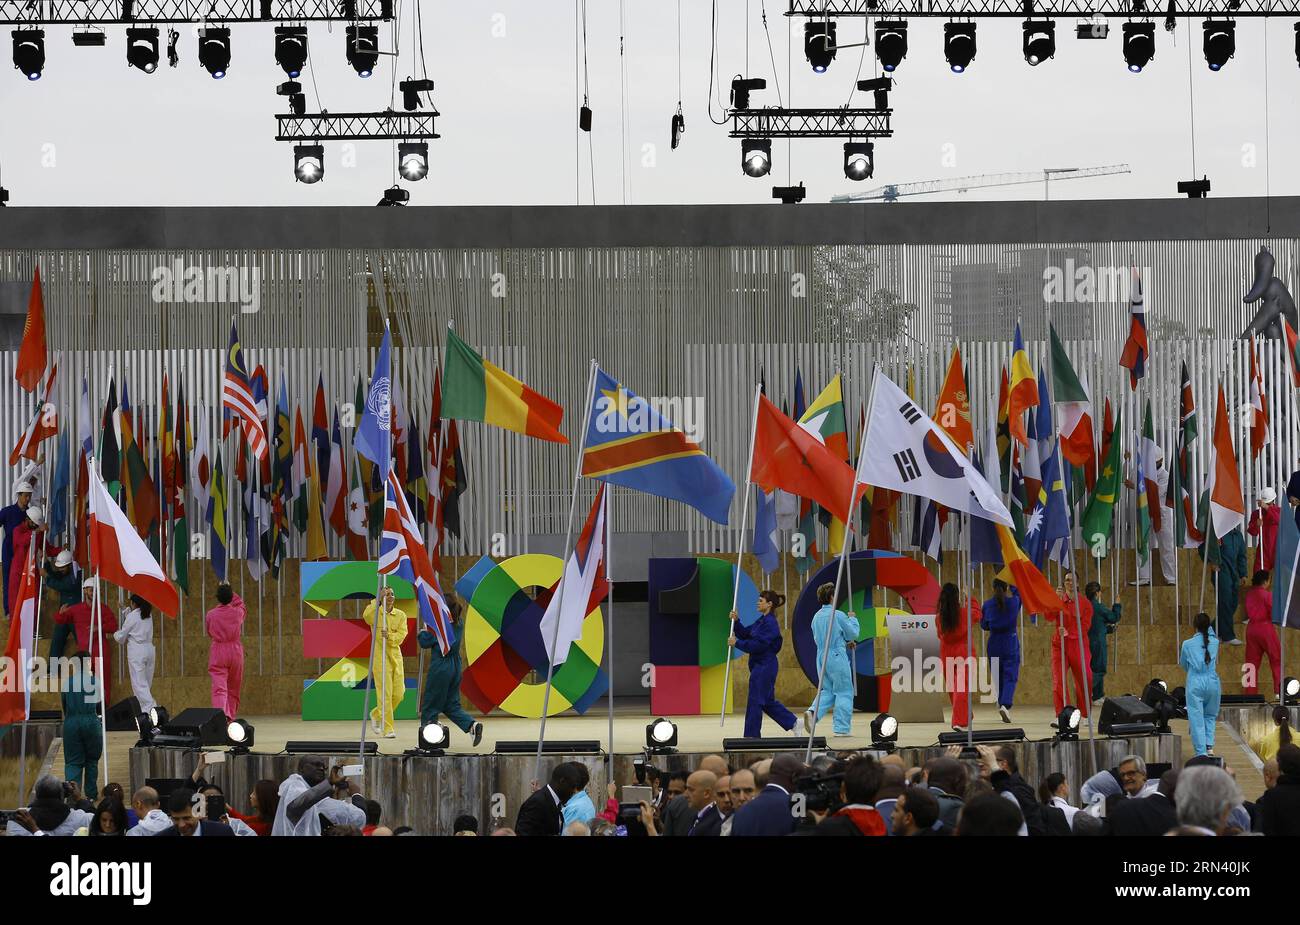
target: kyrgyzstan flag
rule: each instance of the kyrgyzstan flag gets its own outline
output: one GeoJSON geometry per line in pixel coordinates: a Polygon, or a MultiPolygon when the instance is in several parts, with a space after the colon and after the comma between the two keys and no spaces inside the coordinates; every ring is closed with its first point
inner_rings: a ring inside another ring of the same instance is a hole
{"type": "Polygon", "coordinates": [[[778,489],[818,502],[835,517],[846,523],[851,522],[851,513],[868,487],[860,482],[856,485],[854,468],[826,447],[820,435],[800,425],[785,415],[764,395],[760,394],[750,478],[766,492],[778,489]]]}
{"type": "Polygon", "coordinates": [[[173,618],[179,611],[179,594],[124,513],[111,498],[97,471],[91,471],[89,476],[90,486],[90,566],[104,579],[148,601],[173,618]]]}
{"type": "Polygon", "coordinates": [[[1223,387],[1219,386],[1213,434],[1213,464],[1211,468],[1210,507],[1215,536],[1221,538],[1243,524],[1245,507],[1237,461],[1232,444],[1231,425],[1228,415],[1223,387]]]}
{"type": "Polygon", "coordinates": [[[37,265],[34,276],[15,373],[16,380],[24,390],[31,392],[35,390],[45,372],[48,353],[40,272],[37,265]]]}
{"type": "Polygon", "coordinates": [[[37,544],[32,543],[24,563],[15,562],[14,566],[22,569],[16,599],[10,601],[11,617],[5,651],[6,663],[15,674],[10,676],[10,681],[0,686],[0,726],[26,721],[30,714],[30,659],[36,655],[35,636],[37,616],[38,583],[34,559],[37,544]]]}

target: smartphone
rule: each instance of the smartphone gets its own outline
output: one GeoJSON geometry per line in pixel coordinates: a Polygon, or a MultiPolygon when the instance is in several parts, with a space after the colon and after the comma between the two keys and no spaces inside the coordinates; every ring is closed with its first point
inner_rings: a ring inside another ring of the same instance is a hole
{"type": "Polygon", "coordinates": [[[621,803],[638,804],[643,801],[650,804],[652,800],[652,789],[648,786],[624,785],[621,790],[621,803]]]}
{"type": "Polygon", "coordinates": [[[221,764],[225,762],[226,758],[226,751],[210,751],[204,753],[205,764],[210,765],[221,764]]]}
{"type": "Polygon", "coordinates": [[[364,773],[364,766],[361,764],[344,765],[341,770],[341,775],[348,778],[357,777],[362,777],[364,773]]]}
{"type": "Polygon", "coordinates": [[[226,803],[224,796],[218,795],[213,795],[206,798],[205,811],[205,818],[211,821],[220,821],[227,813],[226,803]]]}

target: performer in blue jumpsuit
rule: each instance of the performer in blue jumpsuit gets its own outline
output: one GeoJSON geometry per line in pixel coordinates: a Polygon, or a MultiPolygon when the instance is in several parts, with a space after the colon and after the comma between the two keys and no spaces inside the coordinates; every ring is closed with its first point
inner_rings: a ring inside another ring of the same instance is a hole
{"type": "Polygon", "coordinates": [[[734,610],[731,614],[735,633],[729,640],[729,645],[748,653],[750,674],[744,733],[744,737],[753,738],[761,736],[762,717],[765,712],[787,732],[795,731],[797,719],[775,696],[775,683],[779,668],[778,654],[783,644],[783,638],[774,611],[785,603],[785,597],[772,590],[763,590],[758,597],[759,619],[748,628],[740,624],[734,610]]]}
{"type": "Polygon", "coordinates": [[[14,489],[16,502],[0,509],[0,528],[4,533],[3,541],[0,545],[0,563],[3,573],[3,587],[0,591],[3,596],[3,609],[7,616],[9,612],[8,596],[10,575],[14,553],[13,542],[14,532],[18,526],[26,522],[26,509],[30,504],[33,491],[32,485],[27,482],[19,482],[14,489]]]}
{"type": "Polygon", "coordinates": [[[1212,620],[1206,612],[1196,614],[1193,623],[1196,634],[1183,642],[1178,663],[1187,672],[1186,695],[1186,706],[1194,754],[1201,755],[1212,753],[1215,740],[1215,727],[1221,699],[1221,685],[1217,670],[1219,641],[1212,627],[1212,620]]]}
{"type": "Polygon", "coordinates": [[[833,709],[833,729],[836,736],[850,736],[853,711],[854,689],[852,654],[861,627],[854,614],[847,614],[834,608],[832,601],[835,589],[834,584],[828,582],[818,587],[818,599],[822,606],[812,620],[812,631],[816,644],[818,670],[825,663],[825,675],[818,698],[804,715],[805,728],[811,734],[814,715],[818,721],[833,709]],[[825,652],[828,633],[830,637],[829,653],[825,652]]]}
{"type": "Polygon", "coordinates": [[[439,651],[436,635],[423,628],[417,638],[419,647],[430,650],[430,662],[420,703],[421,726],[436,723],[439,715],[443,714],[463,732],[473,735],[473,745],[477,746],[481,740],[484,725],[475,721],[463,708],[460,692],[462,670],[459,655],[459,644],[463,630],[458,618],[461,611],[460,603],[449,599],[448,606],[451,613],[449,649],[445,656],[439,651]]]}
{"type": "Polygon", "coordinates": [[[998,659],[999,685],[998,703],[1000,715],[1004,722],[1011,723],[1010,709],[1013,705],[1015,691],[1018,681],[1020,662],[1020,646],[1017,632],[1021,603],[1018,593],[1002,580],[996,578],[993,582],[993,596],[983,603],[980,627],[989,633],[986,651],[988,658],[998,659]]]}

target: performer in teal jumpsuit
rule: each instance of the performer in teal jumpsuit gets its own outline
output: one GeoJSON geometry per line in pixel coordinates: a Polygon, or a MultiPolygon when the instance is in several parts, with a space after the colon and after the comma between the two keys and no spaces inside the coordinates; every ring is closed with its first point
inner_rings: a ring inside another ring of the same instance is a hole
{"type": "Polygon", "coordinates": [[[459,654],[459,645],[464,626],[458,620],[461,610],[458,601],[447,601],[451,613],[449,649],[445,655],[441,654],[435,634],[423,628],[417,638],[419,647],[430,650],[430,662],[420,703],[420,716],[421,726],[436,723],[440,714],[444,715],[463,732],[473,734],[473,743],[476,747],[481,740],[483,729],[482,723],[475,722],[463,707],[460,694],[462,671],[459,654]]]}
{"type": "Polygon", "coordinates": [[[73,669],[61,678],[61,697],[64,716],[62,732],[62,745],[65,761],[64,780],[78,783],[86,797],[93,801],[98,795],[97,780],[98,763],[103,753],[103,738],[101,722],[98,712],[101,696],[97,681],[91,673],[89,652],[78,651],[71,662],[73,669]]]}
{"type": "Polygon", "coordinates": [[[854,691],[853,667],[851,653],[860,631],[859,621],[854,616],[833,608],[834,585],[828,582],[818,588],[818,599],[822,606],[812,619],[812,631],[817,647],[817,664],[819,669],[825,664],[825,675],[818,698],[805,714],[805,727],[811,732],[814,714],[818,721],[833,709],[833,731],[836,736],[850,735],[853,711],[854,691]],[[825,650],[828,632],[830,636],[829,655],[825,650]]]}
{"type": "Polygon", "coordinates": [[[1197,614],[1192,624],[1197,634],[1183,642],[1178,663],[1187,672],[1186,703],[1190,733],[1195,755],[1202,755],[1212,752],[1215,740],[1215,726],[1221,698],[1221,684],[1217,672],[1217,661],[1219,642],[1214,633],[1209,615],[1203,612],[1197,614]]]}
{"type": "MultiPolygon", "coordinates": [[[[1240,602],[1240,589],[1247,576],[1247,562],[1245,541],[1238,527],[1215,542],[1209,553],[1209,567],[1216,580],[1217,614],[1217,635],[1223,644],[1242,645],[1235,635],[1234,623],[1240,602]]],[[[1205,559],[1206,544],[1202,543],[1198,551],[1201,558],[1205,559]]]]}
{"type": "MultiPolygon", "coordinates": [[[[60,609],[80,603],[82,599],[82,578],[74,565],[71,553],[64,549],[52,562],[48,557],[44,563],[45,575],[45,587],[56,592],[59,597],[60,609]]],[[[75,639],[75,627],[71,622],[62,624],[55,622],[51,633],[49,658],[53,659],[64,655],[69,638],[75,639]]]]}
{"type": "Polygon", "coordinates": [[[1104,698],[1104,678],[1107,670],[1108,658],[1107,638],[1115,629],[1121,618],[1121,602],[1115,601],[1109,609],[1103,604],[1100,598],[1101,585],[1095,581],[1090,581],[1085,586],[1085,595],[1092,604],[1093,610],[1093,617],[1088,630],[1090,649],[1090,669],[1092,677],[1092,690],[1091,695],[1094,702],[1101,702],[1104,698]]]}

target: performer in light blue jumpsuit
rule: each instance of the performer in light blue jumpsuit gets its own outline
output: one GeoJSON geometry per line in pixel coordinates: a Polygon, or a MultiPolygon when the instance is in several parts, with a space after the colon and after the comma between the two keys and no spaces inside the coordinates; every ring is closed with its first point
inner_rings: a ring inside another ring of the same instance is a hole
{"type": "Polygon", "coordinates": [[[1000,717],[1008,724],[1011,720],[1010,713],[1018,680],[1020,661],[1020,647],[1017,631],[1021,602],[1017,592],[1013,589],[1008,593],[1008,583],[996,578],[993,582],[994,595],[982,604],[981,628],[989,633],[987,640],[987,658],[998,660],[999,686],[998,700],[1000,717]]]}
{"type": "Polygon", "coordinates": [[[762,717],[765,712],[786,732],[796,730],[797,719],[775,696],[775,683],[779,669],[778,654],[784,641],[774,611],[785,603],[785,598],[773,590],[763,590],[758,601],[759,619],[747,628],[738,621],[736,612],[731,613],[734,624],[734,636],[729,640],[729,644],[749,654],[749,666],[750,672],[744,734],[748,738],[761,737],[762,717]]]}
{"type": "Polygon", "coordinates": [[[805,714],[805,726],[811,735],[814,714],[818,721],[833,709],[833,728],[835,736],[848,736],[851,731],[854,695],[853,665],[851,655],[860,631],[859,622],[854,615],[845,613],[834,608],[832,603],[835,587],[833,583],[825,583],[818,588],[818,599],[822,606],[811,621],[812,632],[817,646],[817,663],[819,671],[825,663],[825,675],[818,698],[805,714]],[[830,635],[829,655],[825,651],[828,631],[830,635]]]}
{"type": "Polygon", "coordinates": [[[1212,627],[1213,622],[1207,613],[1201,612],[1196,615],[1192,624],[1197,633],[1182,644],[1179,664],[1187,672],[1186,693],[1186,705],[1193,748],[1196,755],[1212,753],[1215,740],[1215,727],[1221,699],[1221,684],[1217,671],[1219,640],[1212,627]]]}

